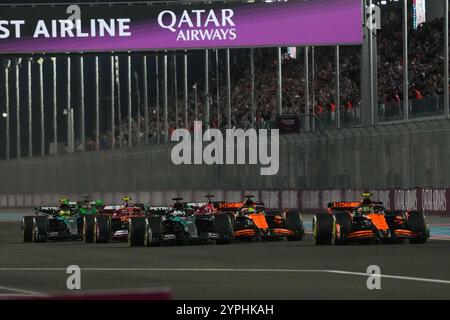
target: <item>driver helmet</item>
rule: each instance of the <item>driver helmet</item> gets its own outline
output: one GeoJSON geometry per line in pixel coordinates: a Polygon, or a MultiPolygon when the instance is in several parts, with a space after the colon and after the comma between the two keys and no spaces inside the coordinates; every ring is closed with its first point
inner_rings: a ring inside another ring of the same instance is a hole
{"type": "Polygon", "coordinates": [[[240,214],[244,215],[248,214],[249,210],[249,208],[243,208],[240,210],[240,214]]]}
{"type": "Polygon", "coordinates": [[[59,214],[59,215],[63,217],[70,216],[71,214],[70,209],[64,209],[60,211],[59,214]]]}
{"type": "Polygon", "coordinates": [[[184,212],[179,210],[174,210],[171,214],[174,216],[183,216],[184,214],[184,212]]]}
{"type": "Polygon", "coordinates": [[[360,208],[362,213],[366,213],[371,212],[371,207],[367,206],[364,206],[360,208]]]}
{"type": "Polygon", "coordinates": [[[368,206],[372,205],[372,203],[371,199],[367,198],[363,198],[365,199],[362,199],[360,203],[361,203],[362,206],[368,206]]]}

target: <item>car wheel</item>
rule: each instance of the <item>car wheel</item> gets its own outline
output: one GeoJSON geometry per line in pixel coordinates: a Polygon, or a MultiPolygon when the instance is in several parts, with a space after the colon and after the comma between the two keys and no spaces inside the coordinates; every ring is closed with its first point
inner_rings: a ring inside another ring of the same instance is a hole
{"type": "Polygon", "coordinates": [[[34,216],[24,216],[22,220],[21,227],[22,241],[25,243],[34,241],[33,240],[33,232],[34,216]]]}
{"type": "Polygon", "coordinates": [[[107,243],[110,241],[111,235],[111,227],[110,218],[107,216],[101,215],[97,215],[95,218],[94,231],[94,242],[97,243],[107,243]]]}
{"type": "Polygon", "coordinates": [[[130,247],[144,246],[145,233],[146,221],[145,217],[132,217],[129,222],[128,235],[128,243],[130,247]]]}
{"type": "Polygon", "coordinates": [[[347,236],[350,234],[351,230],[352,221],[350,216],[348,212],[347,212],[338,211],[333,213],[335,218],[336,228],[336,233],[335,244],[337,245],[341,245],[348,244],[347,236]]]}
{"type": "Polygon", "coordinates": [[[144,241],[144,245],[148,247],[152,245],[153,241],[153,236],[152,229],[151,229],[147,218],[145,221],[146,222],[145,229],[144,241]]]}
{"type": "Polygon", "coordinates": [[[228,213],[220,213],[215,216],[214,222],[215,230],[215,231],[219,236],[220,238],[216,240],[217,245],[218,244],[227,244],[231,243],[232,240],[234,235],[233,223],[228,213]]]}
{"type": "Polygon", "coordinates": [[[335,235],[335,220],[334,215],[326,213],[321,214],[314,215],[313,222],[313,237],[316,245],[330,245],[334,243],[335,235]]]}
{"type": "Polygon", "coordinates": [[[152,241],[151,246],[160,246],[162,243],[162,241],[164,233],[164,226],[159,216],[150,216],[152,217],[148,217],[147,222],[152,233],[152,241]]]}
{"type": "Polygon", "coordinates": [[[420,235],[416,238],[410,238],[409,241],[412,244],[422,244],[426,242],[430,235],[429,234],[429,230],[427,225],[425,219],[423,212],[417,211],[411,211],[408,215],[408,224],[411,231],[420,235]]]}
{"type": "Polygon", "coordinates": [[[295,210],[288,210],[285,214],[285,220],[286,228],[289,230],[293,231],[297,234],[286,237],[288,241],[299,241],[303,239],[305,232],[303,223],[302,216],[299,211],[295,210]]]}
{"type": "Polygon", "coordinates": [[[35,216],[33,219],[33,237],[32,237],[34,242],[46,242],[48,237],[48,217],[46,216],[35,216]]]}
{"type": "Polygon", "coordinates": [[[88,215],[83,217],[83,239],[84,243],[90,243],[94,242],[95,219],[95,215],[88,215]]]}

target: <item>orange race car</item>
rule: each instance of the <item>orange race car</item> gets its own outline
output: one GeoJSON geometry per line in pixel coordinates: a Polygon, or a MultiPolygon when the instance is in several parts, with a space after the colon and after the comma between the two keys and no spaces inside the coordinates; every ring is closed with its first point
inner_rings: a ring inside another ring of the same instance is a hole
{"type": "Polygon", "coordinates": [[[404,211],[387,211],[381,202],[372,201],[370,192],[362,193],[363,200],[354,202],[333,202],[328,204],[328,212],[315,215],[313,219],[313,237],[316,244],[347,244],[352,242],[367,243],[386,243],[399,242],[408,239],[410,243],[425,243],[429,236],[429,230],[423,212],[410,210],[404,211]]]}
{"type": "Polygon", "coordinates": [[[291,241],[297,241],[302,239],[305,233],[301,214],[296,210],[267,210],[261,202],[257,203],[252,200],[253,196],[244,196],[248,199],[244,202],[220,202],[216,203],[219,210],[233,212],[232,220],[235,240],[249,241],[254,240],[265,240],[285,238],[291,241]]]}

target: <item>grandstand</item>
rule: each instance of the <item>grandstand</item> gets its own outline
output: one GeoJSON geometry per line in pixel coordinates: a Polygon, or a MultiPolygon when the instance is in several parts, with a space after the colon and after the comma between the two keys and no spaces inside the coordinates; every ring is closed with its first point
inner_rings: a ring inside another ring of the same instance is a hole
{"type": "MultiPolygon", "coordinates": [[[[43,155],[159,143],[163,143],[174,129],[182,127],[192,129],[193,121],[197,119],[212,127],[224,129],[229,126],[243,128],[276,128],[279,115],[278,92],[281,88],[283,115],[300,119],[298,132],[362,125],[364,112],[363,79],[368,77],[360,44],[339,47],[339,70],[336,66],[336,46],[308,47],[308,58],[305,64],[305,46],[290,50],[281,47],[281,86],[278,85],[277,73],[279,61],[276,48],[234,49],[208,50],[208,71],[205,78],[205,50],[167,51],[168,71],[167,79],[168,109],[167,129],[164,122],[163,98],[164,84],[162,71],[164,67],[162,54],[148,53],[144,72],[143,53],[118,54],[114,69],[117,79],[110,77],[111,61],[109,54],[86,54],[83,58],[83,72],[78,57],[72,56],[70,75],[65,55],[43,56],[43,111],[46,115],[41,117],[39,108],[33,108],[30,115],[26,112],[28,101],[24,97],[17,102],[15,91],[27,92],[27,75],[32,77],[32,105],[40,105],[39,84],[39,59],[34,59],[28,71],[26,57],[19,61],[13,57],[3,56],[4,75],[8,74],[8,91],[9,114],[5,113],[6,90],[0,93],[2,116],[1,127],[8,121],[8,132],[0,145],[1,158],[43,155]],[[100,119],[96,120],[95,58],[99,63],[99,100],[100,119]],[[230,55],[230,100],[228,102],[227,51],[230,55]],[[128,58],[132,72],[131,89],[127,85],[128,58]],[[15,62],[21,65],[18,72],[19,84],[15,83],[15,62]],[[21,105],[20,122],[15,118],[17,105],[21,105]],[[68,99],[73,110],[73,117],[66,111],[68,99]],[[54,136],[54,127],[47,124],[57,121],[57,137],[54,136]],[[46,124],[42,131],[40,122],[43,117],[46,124]],[[86,113],[83,117],[80,110],[83,104],[86,113]],[[188,64],[184,74],[185,56],[188,64]],[[115,81],[112,93],[110,81],[115,81]],[[112,118],[111,103],[115,109],[112,118]],[[131,101],[131,114],[127,110],[131,101]],[[306,95],[305,82],[309,89],[306,95]],[[17,150],[26,150],[19,154],[17,150]],[[128,95],[131,90],[131,100],[128,95]]],[[[428,2],[425,22],[417,23],[414,6],[408,1],[408,88],[405,94],[404,79],[403,21],[401,1],[372,1],[380,7],[382,27],[376,31],[377,55],[375,124],[414,118],[436,117],[446,115],[444,70],[444,19],[438,5],[428,2]],[[408,98],[408,115],[405,115],[404,97],[408,98]]],[[[6,86],[6,76],[1,76],[0,83],[1,88],[6,86]]]]}

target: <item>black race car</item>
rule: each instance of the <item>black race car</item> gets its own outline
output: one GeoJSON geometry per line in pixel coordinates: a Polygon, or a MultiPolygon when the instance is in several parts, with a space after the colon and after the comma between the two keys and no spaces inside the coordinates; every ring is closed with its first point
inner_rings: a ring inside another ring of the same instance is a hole
{"type": "Polygon", "coordinates": [[[206,203],[187,203],[181,202],[182,198],[175,198],[173,206],[167,207],[148,207],[146,213],[146,217],[131,218],[129,228],[129,240],[130,246],[157,246],[163,244],[203,244],[212,241],[216,241],[219,243],[227,243],[232,239],[233,234],[231,213],[218,212],[210,202],[206,203]]]}

